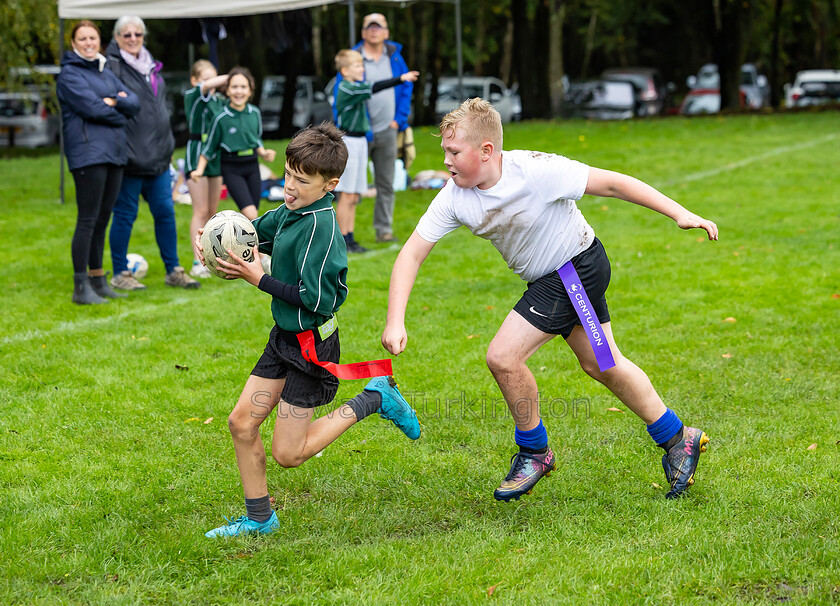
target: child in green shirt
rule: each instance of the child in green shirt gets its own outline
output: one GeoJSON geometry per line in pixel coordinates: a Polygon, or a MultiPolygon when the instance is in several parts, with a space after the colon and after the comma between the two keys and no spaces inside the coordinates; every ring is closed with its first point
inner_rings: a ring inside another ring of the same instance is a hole
{"type": "Polygon", "coordinates": [[[210,538],[275,532],[281,527],[276,513],[271,510],[266,475],[266,456],[258,428],[273,410],[277,409],[272,444],[272,456],[283,468],[296,467],[328,446],[351,426],[374,412],[391,421],[413,440],[421,435],[417,417],[397,388],[392,377],[374,377],[361,393],[331,413],[312,421],[315,408],[333,401],[340,381],[329,372],[305,358],[298,336],[311,331],[318,361],[338,363],[340,353],[339,336],[334,314],[347,297],[347,257],[332,206],[332,194],[347,161],[347,150],[340,133],[331,123],[301,130],[287,145],[285,171],[285,203],[254,221],[260,244],[251,263],[231,254],[231,261],[217,261],[229,279],[241,278],[273,296],[271,310],[275,323],[264,351],[248,379],[238,401],[228,419],[245,496],[246,515],[205,533],[210,538]],[[271,275],[264,274],[259,252],[272,254],[271,275]]]}
{"type": "MultiPolygon", "coordinates": [[[[189,176],[198,166],[202,145],[206,140],[211,125],[216,116],[222,109],[225,103],[222,96],[216,93],[217,88],[227,82],[228,74],[219,76],[214,65],[206,59],[199,59],[192,65],[190,82],[192,87],[184,93],[184,107],[188,125],[189,139],[186,146],[185,165],[185,173],[189,176]]],[[[222,179],[218,156],[204,169],[204,177],[195,180],[191,178],[187,178],[187,186],[190,194],[192,210],[192,218],[190,226],[191,241],[195,240],[195,234],[217,211],[222,185],[222,179]]],[[[199,260],[198,252],[194,251],[195,256],[190,275],[199,278],[210,278],[210,272],[199,260]]]]}
{"type": "Polygon", "coordinates": [[[251,220],[257,218],[262,186],[259,170],[258,157],[270,162],[274,162],[276,151],[263,147],[261,111],[249,102],[254,92],[254,80],[249,70],[243,67],[235,67],[229,73],[226,89],[230,104],[223,107],[212,123],[207,139],[202,149],[197,168],[189,175],[194,179],[200,178],[204,173],[209,161],[220,155],[222,177],[231,195],[242,213],[251,220]]]}
{"type": "Polygon", "coordinates": [[[372,94],[384,89],[396,86],[404,82],[415,82],[420,72],[410,71],[397,77],[372,83],[364,81],[364,68],[363,57],[358,51],[346,49],[339,51],[335,58],[336,68],[343,78],[338,85],[334,101],[337,124],[344,132],[343,138],[349,152],[347,166],[335,190],[339,194],[336,206],[336,212],[340,229],[350,253],[362,253],[368,250],[356,242],[354,235],[355,213],[361,194],[367,190],[367,170],[368,148],[367,133],[371,128],[366,105],[372,94]]]}

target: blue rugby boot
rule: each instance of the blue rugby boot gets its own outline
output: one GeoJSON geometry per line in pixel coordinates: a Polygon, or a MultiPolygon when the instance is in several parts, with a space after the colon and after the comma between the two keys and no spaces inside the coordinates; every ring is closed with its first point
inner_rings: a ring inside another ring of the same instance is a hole
{"type": "Polygon", "coordinates": [[[415,412],[402,395],[398,389],[397,383],[392,376],[380,376],[372,379],[363,390],[377,392],[381,395],[382,402],[378,411],[381,417],[391,421],[408,437],[413,440],[419,439],[421,432],[420,426],[415,412]]]}
{"type": "Polygon", "coordinates": [[[522,495],[529,494],[538,481],[544,476],[549,476],[556,466],[555,456],[550,447],[545,454],[532,454],[520,451],[511,458],[511,469],[500,485],[494,492],[494,499],[502,501],[518,500],[522,495]]]}
{"type": "Polygon", "coordinates": [[[276,513],[273,510],[271,517],[267,520],[263,522],[259,522],[252,520],[245,515],[235,519],[229,519],[224,516],[228,524],[216,528],[205,533],[205,536],[209,538],[242,536],[247,535],[258,535],[269,534],[279,530],[280,526],[276,513]]]}
{"type": "Polygon", "coordinates": [[[700,453],[706,452],[710,440],[702,430],[695,428],[684,426],[683,431],[683,439],[668,450],[662,459],[662,465],[667,479],[670,484],[671,489],[666,495],[666,499],[675,499],[683,495],[694,482],[694,476],[700,453]]]}

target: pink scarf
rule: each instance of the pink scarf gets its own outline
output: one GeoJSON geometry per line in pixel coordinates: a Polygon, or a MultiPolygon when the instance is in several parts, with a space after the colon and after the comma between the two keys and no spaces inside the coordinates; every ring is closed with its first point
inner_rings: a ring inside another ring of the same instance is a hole
{"type": "Polygon", "coordinates": [[[153,59],[150,53],[145,46],[142,46],[139,55],[135,57],[134,55],[124,50],[120,49],[120,54],[127,64],[136,71],[145,76],[156,96],[158,92],[158,86],[162,79],[158,74],[162,70],[163,64],[153,59]]]}

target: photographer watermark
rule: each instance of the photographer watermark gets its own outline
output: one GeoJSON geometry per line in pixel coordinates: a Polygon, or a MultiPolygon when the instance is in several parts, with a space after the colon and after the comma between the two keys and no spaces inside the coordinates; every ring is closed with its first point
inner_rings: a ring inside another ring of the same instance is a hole
{"type": "MultiPolygon", "coordinates": [[[[500,395],[490,396],[484,393],[474,396],[469,395],[463,390],[455,395],[435,394],[420,391],[403,392],[403,395],[410,406],[414,408],[420,418],[427,419],[461,420],[474,419],[499,419],[512,417],[511,408],[518,418],[527,420],[537,409],[541,418],[559,419],[566,418],[580,418],[588,420],[592,417],[591,399],[587,397],[568,398],[540,396],[537,402],[527,399],[520,399],[510,407],[500,395]]],[[[265,391],[254,392],[251,398],[251,417],[265,419],[280,400],[280,395],[265,391]]],[[[295,406],[284,406],[276,412],[279,418],[302,418],[310,414],[309,409],[295,406]]],[[[349,418],[355,413],[344,405],[350,400],[343,400],[340,406],[326,414],[330,416],[337,414],[349,418]]],[[[315,416],[321,416],[316,408],[315,416]]]]}

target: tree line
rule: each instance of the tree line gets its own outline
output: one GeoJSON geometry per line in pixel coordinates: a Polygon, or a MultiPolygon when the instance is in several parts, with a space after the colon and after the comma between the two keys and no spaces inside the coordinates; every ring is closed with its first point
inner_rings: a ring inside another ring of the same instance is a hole
{"type": "MultiPolygon", "coordinates": [[[[592,78],[608,67],[643,66],[660,68],[665,78],[684,90],[685,79],[706,62],[720,65],[722,107],[737,107],[741,63],[754,62],[771,82],[774,106],[779,104],[782,85],[803,68],[840,68],[840,0],[565,0],[461,0],[464,69],[466,73],[498,77],[510,84],[519,82],[524,117],[541,118],[557,115],[563,74],[572,80],[592,78]]],[[[350,45],[349,7],[343,3],[273,14],[223,19],[229,37],[219,43],[220,69],[225,70],[238,63],[249,66],[259,82],[265,74],[284,74],[292,78],[301,74],[315,74],[324,83],[334,74],[333,57],[337,51],[350,45]]],[[[388,18],[392,39],[403,44],[406,61],[423,75],[415,90],[415,123],[433,123],[433,98],[424,104],[423,90],[434,90],[438,77],[456,74],[455,11],[453,3],[419,1],[402,4],[356,3],[354,35],[358,39],[360,18],[368,12],[382,12],[388,18]]],[[[58,62],[58,24],[56,0],[14,0],[0,6],[0,87],[8,86],[9,66],[58,62]]],[[[164,62],[166,71],[187,71],[192,43],[196,59],[208,52],[194,20],[149,20],[148,44],[153,54],[164,62]]],[[[99,22],[105,42],[109,39],[113,22],[99,22]]]]}

